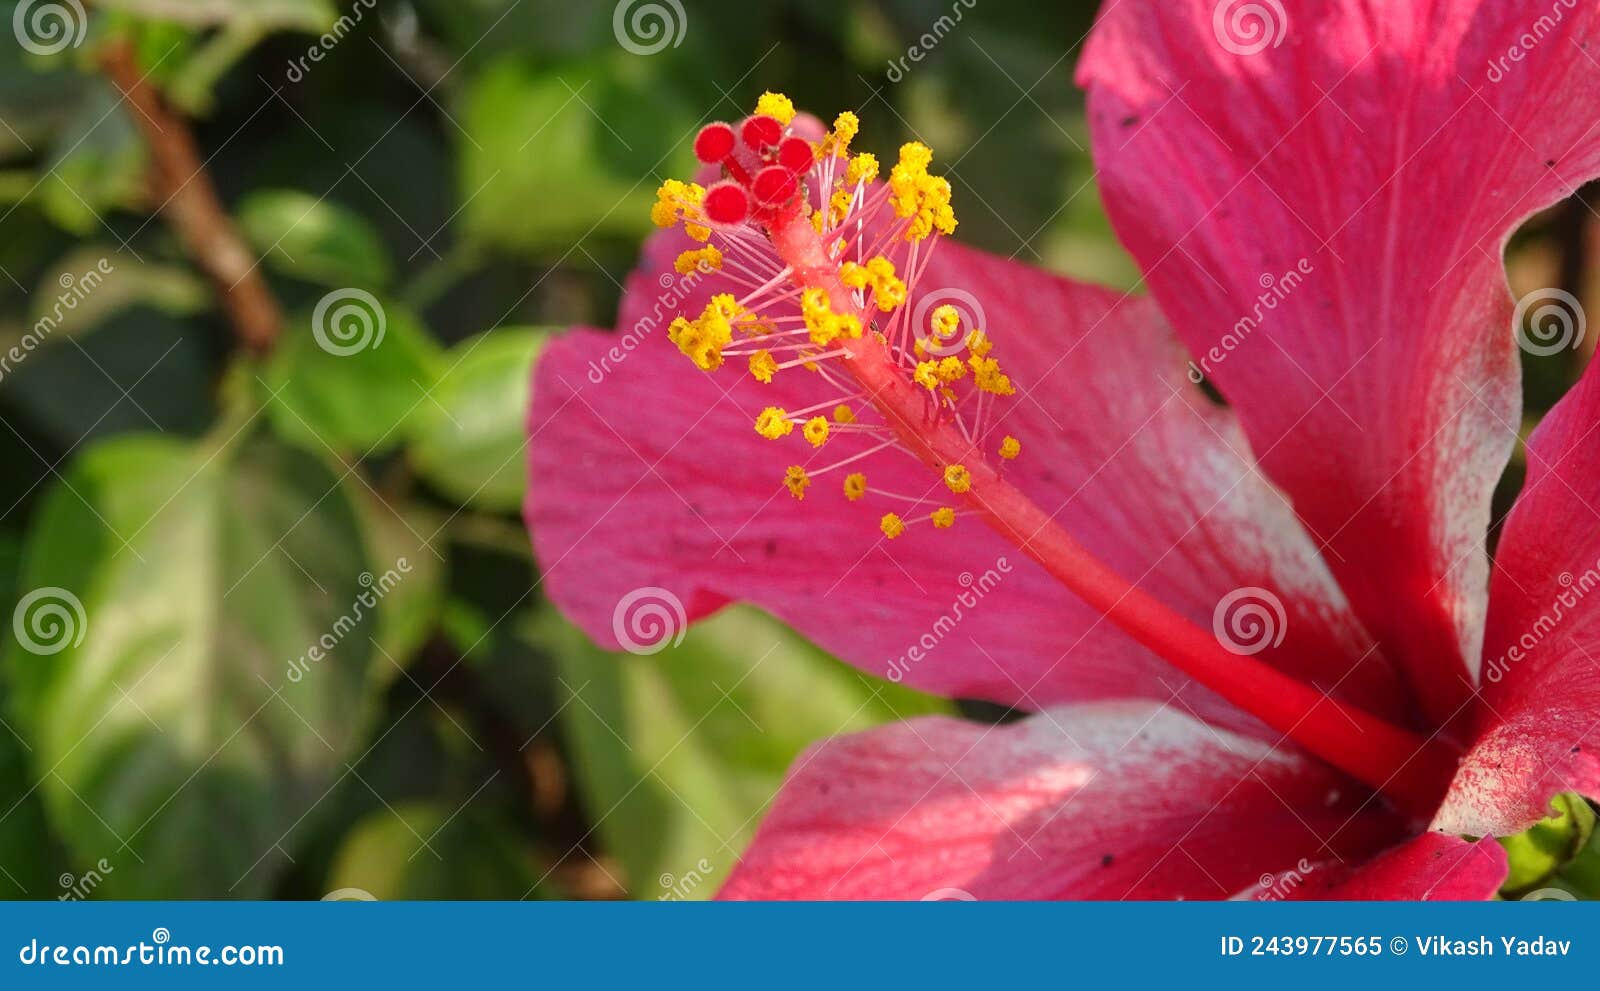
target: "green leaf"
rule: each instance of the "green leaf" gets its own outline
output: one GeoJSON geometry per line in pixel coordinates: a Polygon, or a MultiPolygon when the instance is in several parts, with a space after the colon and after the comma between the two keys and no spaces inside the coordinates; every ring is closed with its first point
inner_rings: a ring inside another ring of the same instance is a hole
{"type": "Polygon", "coordinates": [[[57,137],[56,148],[33,195],[46,215],[62,228],[82,237],[102,229],[103,217],[116,207],[136,205],[145,190],[147,151],[125,106],[109,83],[98,82],[92,86],[71,121],[57,137]]]}
{"type": "Polygon", "coordinates": [[[264,369],[265,384],[271,396],[270,417],[280,434],[315,451],[364,454],[394,448],[405,438],[411,420],[429,404],[428,395],[437,374],[439,355],[437,346],[410,314],[359,289],[340,289],[325,294],[314,313],[294,318],[264,369]]]}
{"type": "Polygon", "coordinates": [[[328,880],[329,895],[339,894],[338,900],[365,900],[364,895],[378,900],[461,899],[523,899],[534,890],[540,875],[506,823],[475,801],[460,809],[437,802],[411,802],[375,811],[355,825],[338,854],[328,880]]]}
{"type": "Polygon", "coordinates": [[[331,200],[295,190],[264,190],[251,193],[242,202],[238,210],[239,222],[247,239],[275,270],[291,276],[330,287],[365,286],[375,289],[386,288],[392,277],[391,263],[381,238],[363,216],[331,200]]]}
{"type": "Polygon", "coordinates": [[[948,704],[863,675],[818,651],[776,621],[748,609],[732,609],[688,631],[681,645],[650,656],[605,653],[560,619],[547,614],[536,629],[542,643],[558,658],[568,699],[560,714],[581,796],[607,850],[622,864],[633,898],[707,898],[727,876],[790,765],[808,745],[834,735],[866,729],[898,719],[949,710],[948,704]]]}
{"type": "Polygon", "coordinates": [[[485,244],[539,256],[551,250],[565,253],[575,241],[592,234],[634,237],[646,232],[656,184],[650,175],[691,175],[693,166],[688,143],[696,118],[665,81],[640,74],[639,60],[619,50],[613,58],[555,68],[532,65],[518,59],[502,59],[472,79],[463,104],[460,170],[464,224],[469,234],[485,244]]]}
{"type": "MultiPolygon", "coordinates": [[[[267,29],[295,30],[320,32],[334,25],[337,15],[332,0],[98,0],[98,6],[142,17],[175,22],[197,27],[250,24],[267,29]]],[[[358,3],[356,7],[368,7],[367,3],[358,3]]]]}
{"type": "Polygon", "coordinates": [[[1510,898],[1547,883],[1584,851],[1594,833],[1595,814],[1583,797],[1575,793],[1563,793],[1553,798],[1551,806],[1556,813],[1523,833],[1499,840],[1507,852],[1510,870],[1501,891],[1510,898]]]}
{"type": "Polygon", "coordinates": [[[457,344],[442,360],[446,370],[440,377],[430,401],[414,420],[409,457],[419,474],[452,499],[490,511],[514,511],[520,506],[527,481],[523,453],[528,443],[525,423],[531,392],[531,365],[550,333],[534,328],[505,328],[457,344]]]}
{"type": "Polygon", "coordinates": [[[28,543],[21,587],[30,589],[5,657],[15,724],[32,748],[28,756],[47,810],[76,864],[110,864],[100,894],[117,897],[259,897],[285,861],[276,844],[326,792],[356,738],[366,706],[374,615],[361,601],[366,561],[355,514],[330,471],[305,452],[230,432],[228,442],[192,444],[148,435],[103,442],[84,453],[41,508],[28,543]]]}

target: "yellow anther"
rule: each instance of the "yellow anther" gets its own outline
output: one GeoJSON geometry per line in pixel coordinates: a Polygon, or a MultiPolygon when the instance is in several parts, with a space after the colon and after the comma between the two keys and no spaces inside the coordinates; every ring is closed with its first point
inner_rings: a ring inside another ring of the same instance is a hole
{"type": "Polygon", "coordinates": [[[932,159],[932,151],[918,141],[901,146],[899,161],[890,172],[891,204],[897,216],[911,221],[905,234],[905,241],[917,241],[926,237],[936,229],[943,233],[953,233],[957,223],[950,205],[951,189],[947,180],[929,175],[926,170],[932,159]]]}
{"type": "Polygon", "coordinates": [[[974,330],[967,340],[968,349],[972,355],[981,358],[987,357],[992,350],[994,344],[983,330],[974,330]]]}
{"type": "Polygon", "coordinates": [[[857,419],[855,413],[850,407],[841,404],[835,407],[833,411],[833,418],[836,423],[845,424],[854,423],[857,419]]]}
{"type": "Polygon", "coordinates": [[[841,338],[859,338],[863,329],[860,320],[852,314],[838,315],[831,310],[828,294],[822,289],[813,287],[805,290],[801,298],[802,313],[812,343],[818,346],[826,346],[841,338]]]}
{"type": "Polygon", "coordinates": [[[955,520],[955,510],[950,507],[943,507],[931,512],[930,517],[935,528],[942,529],[950,528],[953,524],[955,520]]]}
{"type": "Polygon", "coordinates": [[[842,111],[835,119],[832,131],[829,135],[826,145],[838,155],[847,155],[850,144],[859,131],[859,119],[856,114],[850,111],[842,111]]]}
{"type": "Polygon", "coordinates": [[[923,361],[916,364],[913,376],[915,382],[930,390],[936,389],[939,385],[938,370],[938,363],[933,361],[923,361]]]}
{"type": "Polygon", "coordinates": [[[775,440],[786,436],[792,432],[794,425],[789,419],[785,410],[778,407],[766,407],[758,417],[755,423],[755,429],[758,434],[767,439],[775,440]]]}
{"type": "Polygon", "coordinates": [[[1016,392],[1008,376],[1001,372],[998,361],[991,358],[974,356],[969,359],[969,364],[973,370],[977,386],[980,390],[997,395],[1008,396],[1016,392]]]}
{"type": "Polygon", "coordinates": [[[863,182],[872,182],[879,174],[879,163],[875,156],[870,153],[862,153],[851,158],[845,172],[845,182],[849,185],[853,186],[863,182]]]}
{"type": "Polygon", "coordinates": [[[940,360],[937,367],[937,375],[940,382],[947,383],[961,379],[966,373],[967,367],[958,357],[950,356],[940,360]]]}
{"type": "Polygon", "coordinates": [[[743,315],[745,311],[737,302],[733,295],[726,293],[722,293],[713,296],[706,306],[704,313],[708,315],[714,315],[726,320],[731,321],[743,315]]]}
{"type": "Polygon", "coordinates": [[[756,115],[765,115],[773,117],[782,125],[788,126],[796,115],[796,110],[791,100],[784,94],[767,91],[758,99],[755,110],[756,115]]]}
{"type": "Polygon", "coordinates": [[[806,490],[811,484],[809,477],[802,466],[796,465],[790,465],[786,473],[785,484],[796,500],[804,500],[806,490]]]}
{"type": "Polygon", "coordinates": [[[722,269],[723,253],[714,246],[708,245],[700,250],[688,250],[681,253],[674,262],[675,270],[682,275],[688,275],[697,270],[704,272],[722,269]]]}
{"type": "Polygon", "coordinates": [[[842,223],[848,215],[853,199],[853,192],[847,189],[839,189],[834,192],[830,199],[830,218],[832,223],[836,225],[842,223]]]}
{"type": "Polygon", "coordinates": [[[960,326],[960,314],[956,307],[945,303],[935,308],[932,314],[932,323],[935,335],[942,340],[947,340],[955,336],[960,326]]]}
{"type": "Polygon", "coordinates": [[[1020,441],[1013,436],[1008,435],[1003,438],[1000,446],[999,453],[1002,458],[1008,460],[1013,460],[1017,458],[1020,453],[1021,447],[1020,441]]]}
{"type": "Polygon", "coordinates": [[[843,490],[846,497],[849,501],[858,501],[866,495],[866,476],[861,473],[852,473],[845,478],[843,484],[843,490]]]}
{"type": "Polygon", "coordinates": [[[905,525],[902,519],[895,513],[887,513],[881,518],[880,528],[885,537],[892,540],[902,535],[905,531],[905,525]]]}
{"type": "Polygon", "coordinates": [[[853,262],[847,261],[841,266],[839,274],[840,280],[846,287],[857,290],[863,290],[873,283],[873,276],[867,267],[853,262]]]}
{"type": "Polygon", "coordinates": [[[713,371],[721,367],[723,360],[722,351],[732,340],[732,326],[709,307],[699,320],[690,321],[680,317],[675,319],[669,327],[668,336],[671,341],[703,371],[713,371]]]}
{"type": "Polygon", "coordinates": [[[752,376],[762,383],[771,383],[778,369],[776,361],[768,350],[763,349],[751,354],[749,360],[749,369],[752,376]]]}
{"type": "Polygon", "coordinates": [[[685,231],[693,238],[703,243],[710,237],[710,229],[693,222],[699,218],[705,190],[700,185],[669,178],[658,188],[657,201],[651,209],[651,220],[657,227],[670,228],[681,220],[685,222],[685,231]]]}
{"type": "Polygon", "coordinates": [[[807,441],[811,443],[813,447],[821,447],[828,439],[830,428],[828,420],[824,417],[819,415],[808,420],[803,429],[803,434],[807,441]]]}
{"type": "Polygon", "coordinates": [[[958,464],[948,466],[944,472],[944,481],[948,488],[956,494],[962,494],[970,491],[972,483],[970,472],[964,466],[958,464]]]}

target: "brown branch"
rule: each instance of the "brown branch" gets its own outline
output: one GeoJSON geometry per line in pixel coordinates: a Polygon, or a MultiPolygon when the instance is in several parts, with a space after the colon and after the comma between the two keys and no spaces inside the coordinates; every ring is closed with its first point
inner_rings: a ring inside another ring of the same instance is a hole
{"type": "Polygon", "coordinates": [[[281,310],[262,277],[254,257],[224,207],[204,167],[197,144],[186,122],[144,78],[130,42],[119,41],[108,44],[99,56],[99,66],[132,106],[134,119],[152,153],[155,191],[163,202],[161,211],[196,265],[210,278],[240,342],[256,354],[268,352],[279,335],[283,321],[281,310]]]}

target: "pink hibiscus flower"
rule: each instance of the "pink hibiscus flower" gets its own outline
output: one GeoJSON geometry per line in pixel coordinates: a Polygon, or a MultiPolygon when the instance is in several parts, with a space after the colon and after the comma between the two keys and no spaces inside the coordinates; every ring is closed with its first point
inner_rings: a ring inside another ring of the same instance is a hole
{"type": "Polygon", "coordinates": [[[1119,234],[1143,268],[1151,297],[1119,296],[940,240],[955,228],[949,190],[920,144],[905,145],[892,169],[852,150],[853,114],[824,134],[772,93],[739,126],[711,125],[696,140],[708,186],[664,185],[653,238],[622,300],[619,335],[578,329],[550,346],[536,373],[527,518],[552,600],[601,644],[616,645],[617,604],[641,587],[670,590],[697,619],[734,600],[753,602],[861,669],[946,695],[989,699],[1034,713],[1002,728],[931,717],[820,743],[799,761],[722,896],[741,898],[920,898],[948,890],[979,898],[1217,898],[1242,892],[1349,897],[1491,897],[1507,874],[1497,837],[1526,829],[1562,790],[1600,796],[1600,594],[1600,510],[1600,372],[1590,372],[1528,440],[1529,475],[1491,565],[1485,544],[1493,489],[1518,438],[1519,360],[1501,253],[1517,223],[1600,173],[1600,7],[1554,0],[1547,10],[1472,0],[1308,0],[1293,6],[1189,0],[1117,0],[1105,8],[1082,60],[1102,195],[1119,234]],[[1212,405],[1188,374],[1200,368],[1229,403],[1212,405]]]}

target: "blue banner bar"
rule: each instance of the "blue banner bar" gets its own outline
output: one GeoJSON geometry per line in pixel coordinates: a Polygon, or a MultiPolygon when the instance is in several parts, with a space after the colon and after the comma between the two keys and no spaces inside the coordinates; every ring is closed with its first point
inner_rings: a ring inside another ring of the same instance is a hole
{"type": "Polygon", "coordinates": [[[319,987],[342,981],[406,987],[485,978],[528,986],[677,986],[701,988],[974,987],[1028,980],[1065,988],[1151,982],[1294,980],[1295,991],[1381,979],[1572,982],[1594,966],[1600,933],[1600,904],[1549,902],[1478,904],[998,904],[972,903],[860,904],[262,903],[0,903],[0,987],[217,987],[319,987]]]}

